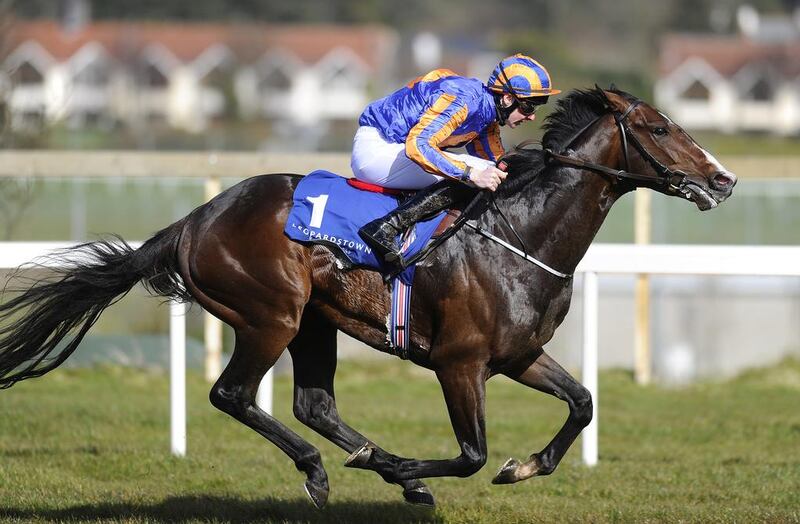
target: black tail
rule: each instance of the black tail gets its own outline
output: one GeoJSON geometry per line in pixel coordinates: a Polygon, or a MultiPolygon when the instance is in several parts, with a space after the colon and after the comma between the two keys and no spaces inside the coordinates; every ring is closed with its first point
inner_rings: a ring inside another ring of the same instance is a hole
{"type": "Polygon", "coordinates": [[[47,260],[57,264],[52,277],[38,281],[9,301],[0,305],[0,352],[0,389],[9,388],[18,381],[43,375],[63,363],[74,351],[90,328],[106,308],[121,298],[140,280],[151,293],[183,301],[191,300],[178,273],[176,249],[185,221],[181,220],[156,234],[138,249],[134,249],[119,237],[78,245],[47,256],[47,260]]]}

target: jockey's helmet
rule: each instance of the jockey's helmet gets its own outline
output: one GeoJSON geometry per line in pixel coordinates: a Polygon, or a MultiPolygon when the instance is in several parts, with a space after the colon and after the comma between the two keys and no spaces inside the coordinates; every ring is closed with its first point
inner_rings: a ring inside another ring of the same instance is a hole
{"type": "Polygon", "coordinates": [[[487,85],[489,89],[498,94],[509,93],[516,99],[521,99],[535,97],[545,97],[562,92],[552,87],[550,75],[544,67],[532,58],[522,54],[516,54],[503,59],[495,68],[488,80],[487,85]]]}

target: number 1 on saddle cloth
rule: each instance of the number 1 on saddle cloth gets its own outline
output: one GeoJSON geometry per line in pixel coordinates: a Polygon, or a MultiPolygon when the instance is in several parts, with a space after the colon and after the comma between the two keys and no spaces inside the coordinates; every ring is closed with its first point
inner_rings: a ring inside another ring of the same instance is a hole
{"type": "MultiPolygon", "coordinates": [[[[343,268],[366,267],[386,273],[385,265],[359,235],[358,231],[363,225],[387,214],[398,206],[398,200],[396,196],[358,189],[348,184],[348,180],[333,173],[321,170],[312,172],[300,181],[293,196],[293,205],[283,231],[290,239],[304,243],[315,243],[324,245],[332,251],[343,268]]],[[[402,250],[404,258],[411,258],[423,249],[445,216],[444,211],[434,218],[416,223],[403,238],[404,244],[402,250]]],[[[413,264],[397,276],[409,286],[413,279],[414,268],[413,264]]]]}

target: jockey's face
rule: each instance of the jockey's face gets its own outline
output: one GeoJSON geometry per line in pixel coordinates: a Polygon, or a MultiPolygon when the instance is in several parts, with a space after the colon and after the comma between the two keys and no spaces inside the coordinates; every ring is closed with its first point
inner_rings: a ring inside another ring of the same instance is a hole
{"type": "MultiPolygon", "coordinates": [[[[535,112],[528,114],[524,114],[529,111],[522,112],[518,104],[517,107],[511,112],[506,121],[506,122],[510,128],[514,128],[523,123],[526,122],[535,120],[535,112]]],[[[509,107],[516,102],[512,95],[508,94],[504,94],[503,97],[502,102],[505,107],[509,107]]]]}

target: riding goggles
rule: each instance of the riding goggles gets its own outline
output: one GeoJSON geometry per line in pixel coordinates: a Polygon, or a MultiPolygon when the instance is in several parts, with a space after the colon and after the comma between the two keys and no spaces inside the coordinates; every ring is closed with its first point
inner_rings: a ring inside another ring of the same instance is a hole
{"type": "Polygon", "coordinates": [[[514,99],[516,103],[517,108],[521,114],[527,117],[535,114],[539,106],[547,103],[549,95],[529,97],[522,98],[518,95],[512,86],[506,74],[505,70],[501,70],[500,72],[503,79],[500,79],[501,84],[505,86],[514,99]]]}
{"type": "Polygon", "coordinates": [[[516,98],[517,108],[522,115],[526,116],[530,116],[535,114],[538,108],[541,104],[535,102],[530,100],[516,98]]]}

